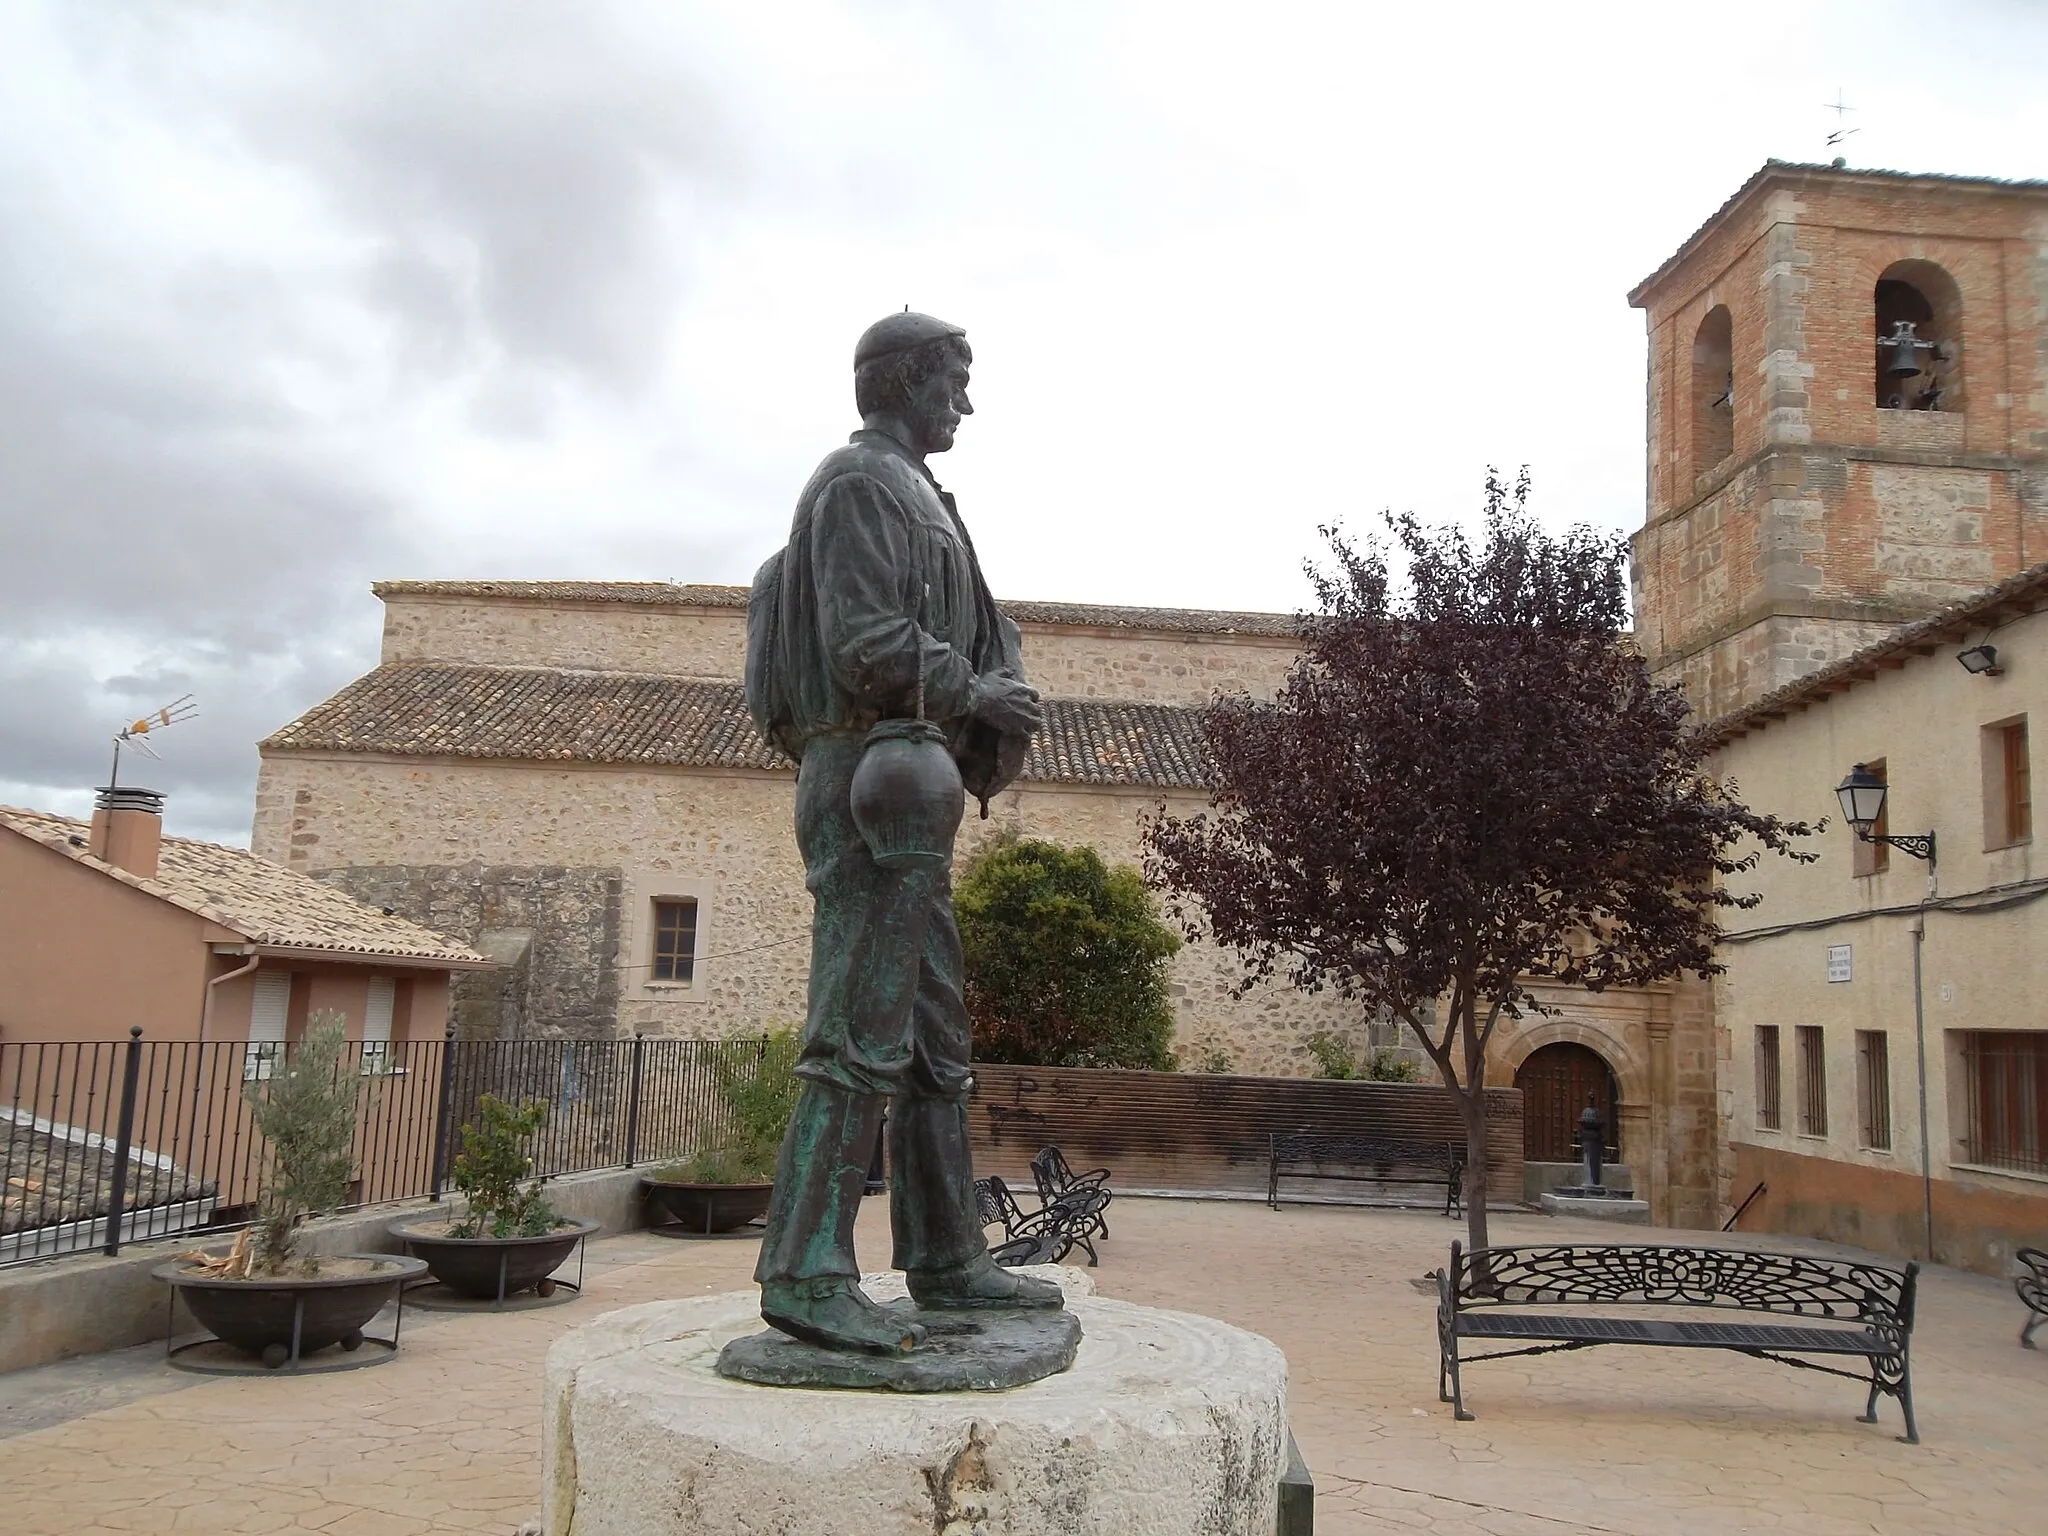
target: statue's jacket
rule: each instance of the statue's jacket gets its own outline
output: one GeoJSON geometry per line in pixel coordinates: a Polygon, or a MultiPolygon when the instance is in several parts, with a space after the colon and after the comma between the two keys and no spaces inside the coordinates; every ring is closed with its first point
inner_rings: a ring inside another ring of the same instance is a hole
{"type": "Polygon", "coordinates": [[[1020,633],[994,603],[953,499],[907,449],[885,433],[863,429],[822,461],[800,494],[788,543],[759,570],[749,598],[746,691],[750,710],[766,738],[799,763],[808,741],[825,734],[863,733],[881,719],[913,717],[921,678],[923,714],[944,729],[968,792],[986,803],[1020,772],[1029,738],[999,731],[972,717],[977,678],[997,674],[1023,678],[1020,633]]]}

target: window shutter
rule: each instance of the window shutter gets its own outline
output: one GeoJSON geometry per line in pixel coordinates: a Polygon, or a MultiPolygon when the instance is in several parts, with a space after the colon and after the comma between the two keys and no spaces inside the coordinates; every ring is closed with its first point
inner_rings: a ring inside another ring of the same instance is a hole
{"type": "Polygon", "coordinates": [[[286,1038],[286,1025],[291,989],[291,977],[289,973],[270,971],[256,975],[248,1038],[251,1043],[282,1043],[286,1038]]]}
{"type": "Polygon", "coordinates": [[[390,977],[374,977],[369,981],[367,1003],[362,1035],[365,1044],[385,1044],[391,1039],[394,1008],[395,982],[390,977]]]}
{"type": "Polygon", "coordinates": [[[292,979],[290,973],[274,971],[260,972],[255,976],[248,1038],[243,1061],[244,1081],[264,1081],[269,1079],[284,1048],[292,979]]]}

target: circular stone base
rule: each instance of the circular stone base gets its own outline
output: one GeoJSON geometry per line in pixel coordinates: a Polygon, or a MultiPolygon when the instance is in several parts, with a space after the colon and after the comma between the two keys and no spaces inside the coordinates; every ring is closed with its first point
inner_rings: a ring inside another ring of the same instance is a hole
{"type": "Polygon", "coordinates": [[[1080,1325],[1070,1311],[1040,1308],[939,1312],[921,1310],[906,1299],[887,1306],[890,1316],[923,1325],[929,1337],[913,1351],[891,1356],[828,1349],[801,1341],[772,1328],[731,1341],[720,1353],[716,1369],[727,1377],[765,1385],[919,1392],[991,1391],[1018,1387],[1071,1367],[1081,1338],[1080,1325]]]}
{"type": "MultiPolygon", "coordinates": [[[[1285,1360],[1269,1341],[1209,1319],[1093,1298],[1077,1272],[1048,1267],[1030,1271],[1061,1282],[1082,1336],[1072,1369],[1008,1391],[947,1393],[863,1392],[763,1386],[718,1375],[717,1356],[731,1340],[760,1330],[755,1291],[643,1305],[607,1315],[560,1338],[548,1352],[545,1384],[544,1529],[552,1536],[725,1536],[742,1530],[816,1536],[1271,1536],[1285,1454],[1285,1360]]],[[[880,1302],[903,1294],[900,1277],[865,1277],[863,1287],[880,1302]]]]}

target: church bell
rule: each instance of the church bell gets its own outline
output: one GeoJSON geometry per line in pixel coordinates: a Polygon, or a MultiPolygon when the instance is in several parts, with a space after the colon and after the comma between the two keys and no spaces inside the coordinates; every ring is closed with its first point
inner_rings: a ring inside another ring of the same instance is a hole
{"type": "Polygon", "coordinates": [[[1917,374],[1922,370],[1916,354],[1931,344],[1916,339],[1913,322],[1899,321],[1894,323],[1892,336],[1879,339],[1879,349],[1884,355],[1883,373],[1886,377],[1903,378],[1917,374]]]}

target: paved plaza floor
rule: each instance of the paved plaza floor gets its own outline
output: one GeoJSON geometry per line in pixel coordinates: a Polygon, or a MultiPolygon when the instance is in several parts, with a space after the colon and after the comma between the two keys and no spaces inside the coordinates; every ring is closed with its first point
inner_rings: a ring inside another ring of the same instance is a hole
{"type": "MultiPolygon", "coordinates": [[[[1855,1384],[1715,1351],[1609,1348],[1470,1367],[1464,1380],[1477,1421],[1460,1425],[1437,1399],[1433,1298],[1413,1282],[1444,1262],[1463,1225],[1423,1212],[1120,1199],[1096,1281],[1104,1296],[1214,1316],[1273,1338],[1289,1357],[1291,1423],[1316,1481],[1318,1536],[1417,1531],[1459,1536],[1785,1532],[1808,1536],[1978,1536],[2048,1532],[2048,1355],[2017,1348],[2021,1308],[2006,1283],[1940,1268],[1923,1274],[1913,1356],[1922,1446],[1899,1445],[1897,1408],[1883,1402],[1877,1426],[1856,1423],[1864,1395],[1855,1384]]],[[[202,1378],[171,1371],[154,1345],[0,1377],[0,1530],[15,1536],[110,1532],[318,1532],[333,1536],[514,1531],[539,1508],[541,1357],[559,1333],[617,1305],[746,1287],[756,1244],[636,1234],[592,1244],[585,1297],[559,1308],[496,1316],[409,1313],[402,1351],[389,1365],[323,1377],[202,1378]]],[[[1493,1241],[1614,1240],[1610,1227],[1520,1214],[1494,1217],[1493,1241]]],[[[875,1268],[887,1259],[887,1210],[875,1199],[862,1214],[861,1254],[875,1268]]],[[[1824,1251],[1815,1245],[1752,1239],[1750,1244],[1824,1251]]]]}

